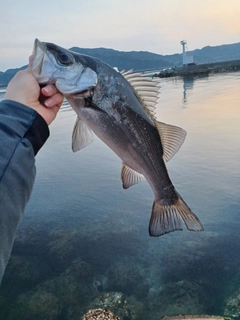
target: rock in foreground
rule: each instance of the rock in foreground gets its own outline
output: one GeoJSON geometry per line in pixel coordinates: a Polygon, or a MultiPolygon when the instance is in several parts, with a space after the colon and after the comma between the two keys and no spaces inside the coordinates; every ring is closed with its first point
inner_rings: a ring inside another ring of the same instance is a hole
{"type": "Polygon", "coordinates": [[[98,308],[100,309],[94,309],[90,310],[83,316],[82,320],[120,320],[120,318],[115,316],[114,315],[111,311],[104,309],[98,308]]]}

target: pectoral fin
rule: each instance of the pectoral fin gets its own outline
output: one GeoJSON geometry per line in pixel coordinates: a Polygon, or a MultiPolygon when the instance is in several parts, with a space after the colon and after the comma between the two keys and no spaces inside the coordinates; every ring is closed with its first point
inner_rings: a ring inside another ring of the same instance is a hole
{"type": "Polygon", "coordinates": [[[156,121],[155,124],[160,136],[164,152],[163,157],[166,162],[170,160],[177,152],[180,148],[184,141],[186,136],[186,131],[183,129],[179,127],[171,125],[156,121]]]}
{"type": "Polygon", "coordinates": [[[72,148],[73,152],[76,152],[80,150],[85,147],[93,141],[94,137],[94,135],[92,131],[87,125],[87,124],[78,117],[76,120],[73,131],[72,138],[72,148]]]}
{"type": "Polygon", "coordinates": [[[125,189],[129,188],[129,187],[142,181],[145,180],[145,177],[141,174],[137,172],[125,164],[123,163],[122,167],[121,176],[123,187],[125,189]]]}

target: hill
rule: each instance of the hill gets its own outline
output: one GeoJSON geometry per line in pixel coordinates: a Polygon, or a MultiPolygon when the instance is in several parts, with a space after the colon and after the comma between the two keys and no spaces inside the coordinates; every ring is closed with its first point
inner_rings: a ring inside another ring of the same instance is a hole
{"type": "Polygon", "coordinates": [[[160,69],[171,65],[171,63],[166,60],[164,60],[163,56],[145,51],[141,51],[139,52],[135,51],[127,52],[122,51],[118,51],[111,49],[100,48],[94,49],[87,49],[74,47],[69,50],[88,55],[92,56],[108,64],[113,67],[117,67],[120,71],[124,69],[127,70],[132,69],[136,70],[147,69],[160,69]]]}
{"type": "Polygon", "coordinates": [[[3,86],[7,86],[7,85],[9,82],[18,71],[26,68],[27,67],[26,65],[24,66],[19,68],[13,69],[9,69],[5,72],[0,72],[0,87],[3,86]]]}

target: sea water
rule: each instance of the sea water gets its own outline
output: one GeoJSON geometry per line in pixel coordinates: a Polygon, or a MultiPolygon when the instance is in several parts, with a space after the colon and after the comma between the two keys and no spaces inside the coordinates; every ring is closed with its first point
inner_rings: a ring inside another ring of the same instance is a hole
{"type": "Polygon", "coordinates": [[[225,307],[230,296],[240,288],[240,165],[240,72],[206,75],[202,77],[171,78],[161,79],[160,99],[156,109],[156,116],[159,121],[179,126],[187,130],[187,138],[179,151],[167,164],[169,174],[175,187],[204,225],[204,232],[191,232],[186,229],[155,238],[148,237],[148,226],[154,195],[146,181],[123,191],[120,179],[121,161],[112,151],[97,138],[87,147],[75,154],[71,149],[71,137],[76,115],[68,105],[64,104],[55,121],[50,127],[51,135],[36,157],[37,175],[32,195],[19,228],[10,261],[4,277],[0,294],[1,311],[5,319],[53,319],[76,319],[89,309],[96,307],[107,307],[125,320],[136,319],[158,320],[165,315],[190,314],[226,314],[225,307]],[[66,281],[73,267],[79,263],[78,276],[74,273],[71,283],[66,281]],[[44,294],[50,294],[54,302],[47,307],[44,294]],[[50,315],[50,310],[55,310],[56,314],[50,315]],[[87,270],[81,272],[83,264],[87,270]]]}

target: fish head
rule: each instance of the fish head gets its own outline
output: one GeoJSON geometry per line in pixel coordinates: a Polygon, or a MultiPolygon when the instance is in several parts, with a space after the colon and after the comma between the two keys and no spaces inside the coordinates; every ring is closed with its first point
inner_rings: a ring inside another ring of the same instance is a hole
{"type": "Polygon", "coordinates": [[[97,73],[91,68],[87,64],[84,58],[80,55],[69,50],[60,47],[52,43],[40,42],[37,38],[34,43],[33,55],[34,57],[32,67],[33,74],[39,83],[40,84],[54,84],[61,93],[66,96],[78,93],[83,93],[85,96],[94,89],[97,84],[97,73]]]}

